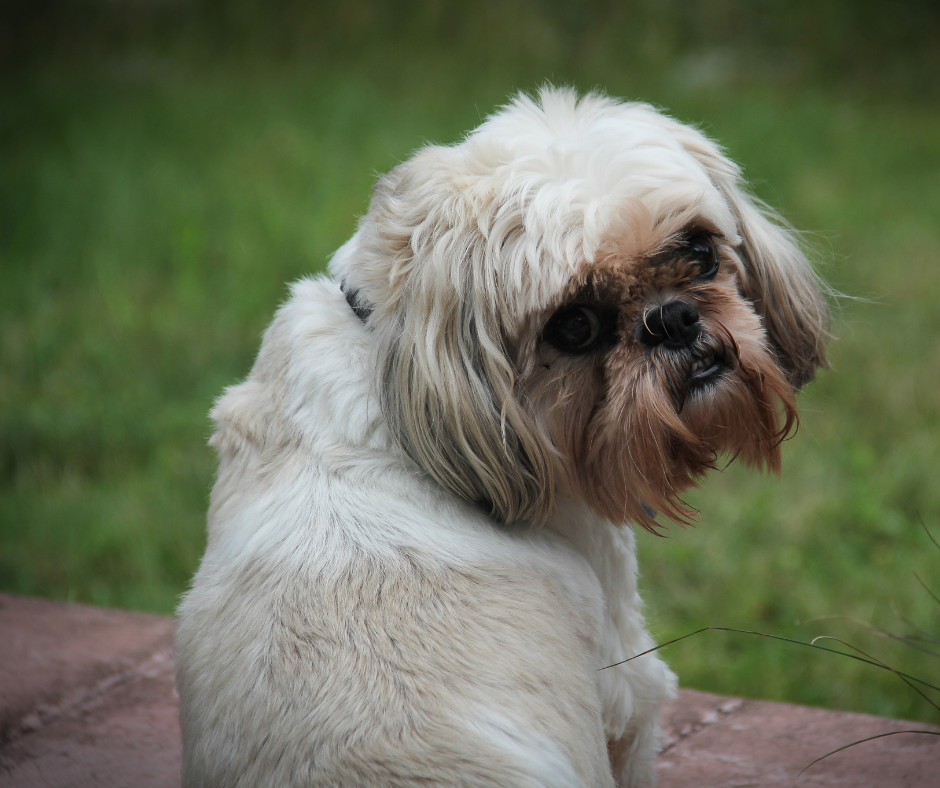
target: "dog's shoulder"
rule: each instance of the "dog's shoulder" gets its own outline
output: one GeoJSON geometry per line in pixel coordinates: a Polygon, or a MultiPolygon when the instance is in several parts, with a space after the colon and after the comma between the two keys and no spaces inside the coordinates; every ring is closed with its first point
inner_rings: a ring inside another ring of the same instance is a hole
{"type": "Polygon", "coordinates": [[[224,461],[239,451],[262,452],[289,442],[312,441],[326,432],[342,432],[335,438],[354,442],[362,437],[362,429],[370,419],[365,413],[350,412],[369,405],[367,362],[368,349],[363,326],[349,308],[337,283],[325,276],[301,280],[292,286],[290,298],[280,309],[264,336],[262,345],[250,374],[245,381],[227,388],[209,414],[217,426],[212,441],[224,461]]]}

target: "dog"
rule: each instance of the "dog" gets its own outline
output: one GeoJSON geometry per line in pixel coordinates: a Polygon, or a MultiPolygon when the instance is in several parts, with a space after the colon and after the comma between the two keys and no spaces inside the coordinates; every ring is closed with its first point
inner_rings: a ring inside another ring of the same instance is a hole
{"type": "Polygon", "coordinates": [[[299,281],[267,332],[249,379],[226,390],[213,409],[220,469],[211,500],[206,554],[179,611],[178,672],[185,786],[505,786],[549,788],[653,785],[662,705],[676,693],[676,678],[653,652],[608,668],[651,648],[637,591],[633,524],[653,531],[659,518],[683,522],[695,515],[679,496],[729,454],[759,468],[779,470],[780,444],[797,422],[795,395],[825,361],[829,314],[823,286],[788,229],[744,190],[739,170],[705,135],[647,105],[547,87],[534,98],[519,95],[455,146],[427,146],[378,181],[369,210],[323,276],[299,281]]]}

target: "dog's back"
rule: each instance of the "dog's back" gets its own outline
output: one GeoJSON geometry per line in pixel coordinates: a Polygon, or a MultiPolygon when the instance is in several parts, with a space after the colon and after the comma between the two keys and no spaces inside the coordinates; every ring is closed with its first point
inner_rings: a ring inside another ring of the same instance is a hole
{"type": "Polygon", "coordinates": [[[364,331],[333,282],[302,282],[269,331],[250,379],[228,391],[215,410],[221,467],[211,506],[209,547],[193,587],[180,608],[178,677],[184,745],[184,781],[187,786],[562,786],[612,785],[594,669],[602,605],[601,589],[586,562],[558,539],[497,531],[479,508],[457,501],[407,463],[390,444],[366,381],[364,331]]]}

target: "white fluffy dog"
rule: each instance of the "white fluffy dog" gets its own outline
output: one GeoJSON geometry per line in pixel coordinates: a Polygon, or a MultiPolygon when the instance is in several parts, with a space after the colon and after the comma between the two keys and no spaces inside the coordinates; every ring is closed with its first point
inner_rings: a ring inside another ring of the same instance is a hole
{"type": "Polygon", "coordinates": [[[742,191],[738,170],[705,136],[647,106],[546,88],[536,101],[520,96],[455,146],[428,146],[378,181],[369,212],[330,264],[332,276],[300,281],[268,330],[250,378],[226,391],[213,412],[221,467],[212,498],[206,555],[179,612],[178,670],[186,786],[640,786],[652,784],[661,707],[675,692],[675,678],[654,653],[603,671],[598,670],[652,647],[639,606],[632,523],[653,529],[656,512],[678,521],[691,516],[679,496],[726,452],[761,467],[778,468],[780,442],[795,424],[795,393],[825,361],[828,314],[819,283],[787,232],[742,191]]]}

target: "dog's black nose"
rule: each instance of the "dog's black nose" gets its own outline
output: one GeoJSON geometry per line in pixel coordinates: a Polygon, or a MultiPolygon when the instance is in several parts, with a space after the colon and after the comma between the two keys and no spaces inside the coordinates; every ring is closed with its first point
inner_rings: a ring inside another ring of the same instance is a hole
{"type": "Polygon", "coordinates": [[[700,336],[699,315],[694,307],[681,300],[672,300],[647,311],[638,329],[638,337],[641,342],[651,348],[661,344],[671,349],[681,349],[689,346],[700,336]]]}

